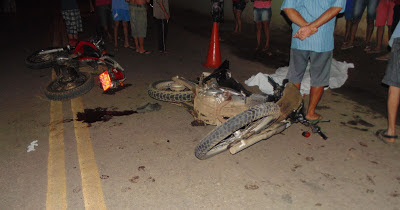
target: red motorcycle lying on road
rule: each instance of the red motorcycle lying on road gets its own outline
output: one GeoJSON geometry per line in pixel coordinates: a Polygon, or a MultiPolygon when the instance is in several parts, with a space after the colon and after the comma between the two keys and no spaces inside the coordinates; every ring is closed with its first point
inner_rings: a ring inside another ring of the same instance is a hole
{"type": "Polygon", "coordinates": [[[52,100],[66,100],[77,97],[86,93],[91,90],[94,85],[94,80],[92,74],[99,75],[98,77],[104,91],[122,86],[125,79],[125,75],[124,70],[119,63],[106,54],[104,46],[104,42],[99,36],[86,41],[79,41],[75,47],[68,46],[66,47],[54,47],[38,50],[26,58],[25,63],[30,69],[41,69],[51,67],[53,67],[57,76],[45,89],[45,96],[52,100]]]}

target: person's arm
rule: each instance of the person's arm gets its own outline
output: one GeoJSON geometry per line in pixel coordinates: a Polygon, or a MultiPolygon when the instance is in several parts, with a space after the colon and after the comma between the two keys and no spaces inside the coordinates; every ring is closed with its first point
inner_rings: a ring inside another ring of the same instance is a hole
{"type": "Polygon", "coordinates": [[[308,37],[317,32],[319,27],[323,25],[329,21],[339,13],[342,9],[341,7],[331,7],[326,11],[318,18],[314,21],[304,26],[300,26],[302,27],[295,33],[294,37],[303,40],[308,37]]]}
{"type": "Polygon", "coordinates": [[[283,10],[291,21],[297,25],[301,27],[308,25],[308,23],[301,15],[296,9],[292,8],[284,8],[283,10]]]}
{"type": "Polygon", "coordinates": [[[165,18],[167,21],[168,23],[169,17],[170,19],[169,15],[165,9],[164,5],[163,4],[162,0],[158,1],[158,3],[164,14],[165,18]]]}

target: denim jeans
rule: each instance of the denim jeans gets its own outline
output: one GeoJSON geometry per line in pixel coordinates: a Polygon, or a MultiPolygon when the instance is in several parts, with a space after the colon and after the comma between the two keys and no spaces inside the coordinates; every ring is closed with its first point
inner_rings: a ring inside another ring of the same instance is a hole
{"type": "Polygon", "coordinates": [[[364,12],[365,8],[367,8],[367,19],[370,20],[375,20],[376,16],[376,9],[379,3],[379,0],[355,0],[354,4],[354,8],[353,13],[354,20],[360,20],[364,12]]]}

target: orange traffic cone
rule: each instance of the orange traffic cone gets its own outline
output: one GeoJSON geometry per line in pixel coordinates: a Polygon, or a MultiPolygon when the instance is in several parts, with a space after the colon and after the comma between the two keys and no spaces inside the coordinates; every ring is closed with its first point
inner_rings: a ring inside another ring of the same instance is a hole
{"type": "Polygon", "coordinates": [[[211,40],[209,46],[208,54],[206,63],[204,65],[205,67],[210,68],[216,68],[220,66],[221,64],[221,56],[219,44],[218,27],[218,23],[216,22],[214,22],[212,31],[211,40]]]}

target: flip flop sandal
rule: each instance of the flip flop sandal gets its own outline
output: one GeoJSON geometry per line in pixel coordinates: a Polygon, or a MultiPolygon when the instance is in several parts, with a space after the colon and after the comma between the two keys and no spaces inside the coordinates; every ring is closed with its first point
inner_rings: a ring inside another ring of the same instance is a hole
{"type": "Polygon", "coordinates": [[[345,50],[350,49],[354,47],[353,45],[343,45],[341,48],[341,50],[345,50]]]}
{"type": "Polygon", "coordinates": [[[317,119],[311,120],[305,119],[308,121],[309,121],[310,124],[314,124],[314,125],[319,123],[319,122],[323,120],[323,118],[320,114],[319,117],[317,119]]]}
{"type": "Polygon", "coordinates": [[[132,46],[128,45],[130,46],[124,46],[124,48],[134,51],[136,51],[136,48],[132,46]]]}
{"type": "Polygon", "coordinates": [[[379,140],[380,140],[386,144],[390,143],[394,143],[396,141],[391,142],[386,140],[387,139],[397,139],[398,137],[396,134],[395,136],[387,135],[386,132],[388,130],[384,129],[379,129],[381,130],[378,130],[375,134],[379,140]]]}
{"type": "Polygon", "coordinates": [[[146,55],[151,54],[151,52],[146,50],[144,52],[140,52],[138,53],[146,55]]]}

